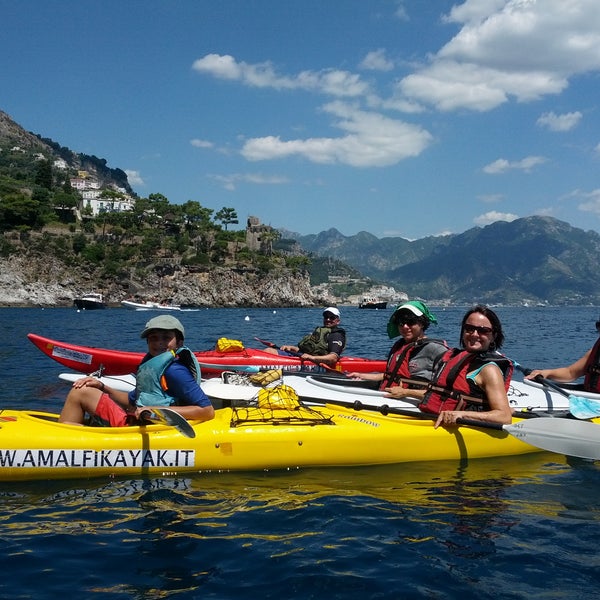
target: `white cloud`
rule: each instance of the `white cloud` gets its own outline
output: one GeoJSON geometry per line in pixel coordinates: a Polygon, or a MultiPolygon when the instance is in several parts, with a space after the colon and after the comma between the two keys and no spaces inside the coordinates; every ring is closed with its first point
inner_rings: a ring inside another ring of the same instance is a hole
{"type": "Polygon", "coordinates": [[[558,132],[563,132],[571,130],[578,124],[582,117],[581,112],[571,112],[558,115],[553,112],[548,112],[541,115],[536,122],[538,126],[547,128],[548,130],[558,132]]]}
{"type": "Polygon", "coordinates": [[[127,177],[129,185],[137,186],[135,185],[141,186],[145,185],[145,184],[138,170],[125,170],[127,177]]]}
{"type": "Polygon", "coordinates": [[[211,148],[215,145],[213,143],[209,141],[196,138],[190,140],[190,144],[195,147],[200,148],[211,148]]]}
{"type": "Polygon", "coordinates": [[[269,136],[251,139],[245,143],[241,153],[245,158],[252,161],[277,159],[295,155],[304,157],[312,162],[324,164],[344,164],[359,167],[379,167],[393,165],[406,158],[417,156],[431,143],[433,138],[430,133],[418,126],[389,118],[377,113],[364,111],[340,101],[336,101],[323,106],[324,110],[338,118],[334,125],[348,134],[338,138],[323,137],[283,141],[279,136],[269,136]]]}
{"type": "Polygon", "coordinates": [[[444,20],[448,22],[465,23],[477,24],[503,8],[507,0],[466,0],[463,4],[454,6],[444,20]]]}
{"type": "Polygon", "coordinates": [[[476,225],[480,226],[484,226],[499,221],[503,221],[510,222],[520,218],[516,215],[511,213],[503,213],[495,211],[491,211],[474,218],[473,221],[476,225]]]}
{"type": "Polygon", "coordinates": [[[398,90],[409,99],[447,111],[462,108],[479,111],[490,110],[514,97],[519,101],[529,101],[560,92],[566,88],[571,77],[600,69],[600,3],[596,0],[543,0],[469,0],[453,8],[445,20],[462,25],[460,31],[419,70],[399,81],[398,90]]]}
{"type": "Polygon", "coordinates": [[[273,66],[270,62],[251,64],[236,61],[234,57],[227,55],[210,54],[194,61],[192,68],[198,72],[210,75],[221,79],[236,80],[251,87],[282,89],[298,89],[317,92],[338,97],[356,97],[366,95],[369,91],[369,84],[361,80],[359,75],[346,71],[331,69],[317,71],[303,71],[292,77],[277,74],[273,66]]]}
{"type": "Polygon", "coordinates": [[[600,216],[600,189],[596,189],[586,193],[582,192],[576,192],[577,195],[585,199],[585,201],[578,205],[578,209],[584,212],[589,212],[594,214],[600,216]]]}
{"type": "Polygon", "coordinates": [[[553,216],[555,213],[555,209],[551,207],[547,207],[545,208],[541,208],[537,209],[534,211],[536,215],[541,216],[553,216]]]}
{"type": "Polygon", "coordinates": [[[409,21],[410,19],[408,15],[408,13],[402,1],[399,1],[397,5],[395,12],[394,10],[394,15],[398,20],[405,21],[409,21]]]}
{"type": "Polygon", "coordinates": [[[393,69],[394,65],[393,61],[387,58],[384,49],[379,49],[374,51],[369,52],[361,62],[359,66],[363,69],[367,70],[384,71],[389,71],[393,69]]]}
{"type": "Polygon", "coordinates": [[[528,173],[536,166],[545,163],[547,159],[539,156],[530,156],[518,161],[511,162],[505,159],[499,159],[487,165],[483,169],[483,171],[488,174],[501,174],[511,170],[519,170],[528,173]]]}
{"type": "Polygon", "coordinates": [[[258,185],[279,185],[288,183],[289,179],[283,176],[265,175],[257,173],[235,173],[237,174],[221,175],[210,175],[211,178],[219,182],[226,189],[230,191],[234,191],[240,183],[248,183],[258,185]]]}

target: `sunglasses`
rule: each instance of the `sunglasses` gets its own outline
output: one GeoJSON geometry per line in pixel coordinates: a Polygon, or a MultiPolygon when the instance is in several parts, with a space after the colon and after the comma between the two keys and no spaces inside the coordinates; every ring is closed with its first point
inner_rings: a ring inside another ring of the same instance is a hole
{"type": "Polygon", "coordinates": [[[338,318],[337,316],[330,313],[323,314],[324,320],[335,320],[338,318]]]}
{"type": "Polygon", "coordinates": [[[463,328],[464,332],[468,334],[472,334],[472,333],[476,332],[480,335],[490,335],[493,331],[492,327],[481,326],[477,326],[469,324],[465,324],[463,328]]]}
{"type": "Polygon", "coordinates": [[[397,326],[401,326],[405,325],[411,327],[419,323],[419,318],[415,316],[413,317],[401,317],[397,319],[396,318],[396,322],[397,326]]]}

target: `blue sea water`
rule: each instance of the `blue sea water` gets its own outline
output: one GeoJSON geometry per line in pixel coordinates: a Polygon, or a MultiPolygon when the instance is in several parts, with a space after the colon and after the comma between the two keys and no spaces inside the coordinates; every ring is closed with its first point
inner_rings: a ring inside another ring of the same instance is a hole
{"type": "MultiPolygon", "coordinates": [[[[203,474],[191,477],[99,479],[0,484],[1,561],[4,576],[0,580],[0,598],[52,599],[75,593],[98,599],[218,598],[225,599],[284,598],[296,599],[495,598],[600,598],[598,540],[600,536],[600,470],[596,463],[543,452],[526,456],[458,462],[430,462],[371,468],[310,469],[276,472],[203,474]]],[[[69,388],[56,377],[66,369],[44,356],[27,341],[28,331],[73,343],[143,351],[139,333],[151,313],[112,309],[86,312],[73,309],[30,309],[0,309],[4,342],[1,348],[0,407],[58,411],[69,388]]],[[[596,340],[597,307],[498,308],[506,335],[505,353],[527,367],[563,365],[582,355],[596,340]]],[[[186,340],[193,349],[207,349],[223,336],[242,340],[246,346],[259,346],[255,336],[278,343],[293,343],[321,320],[319,309],[209,309],[177,313],[186,327],[186,340]]],[[[342,318],[349,335],[348,354],[383,358],[391,343],[384,330],[392,310],[374,311],[343,307],[342,318]]],[[[440,323],[428,333],[456,344],[464,306],[435,310],[440,323]]]]}

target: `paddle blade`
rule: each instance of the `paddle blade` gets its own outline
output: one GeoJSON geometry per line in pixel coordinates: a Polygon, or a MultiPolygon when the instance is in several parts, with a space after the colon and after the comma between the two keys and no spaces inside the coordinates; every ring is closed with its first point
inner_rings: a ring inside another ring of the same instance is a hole
{"type": "Polygon", "coordinates": [[[587,419],[596,417],[600,415],[600,401],[594,399],[571,395],[569,398],[569,407],[572,415],[579,419],[587,419]]]}
{"type": "Polygon", "coordinates": [[[196,433],[187,420],[177,412],[167,408],[153,408],[150,410],[143,411],[142,418],[155,423],[158,423],[176,428],[183,436],[190,438],[195,438],[196,433]]]}
{"type": "Polygon", "coordinates": [[[594,423],[562,418],[537,418],[524,421],[511,425],[505,425],[504,430],[526,443],[549,451],[570,456],[591,459],[600,459],[600,427],[594,423]]]}

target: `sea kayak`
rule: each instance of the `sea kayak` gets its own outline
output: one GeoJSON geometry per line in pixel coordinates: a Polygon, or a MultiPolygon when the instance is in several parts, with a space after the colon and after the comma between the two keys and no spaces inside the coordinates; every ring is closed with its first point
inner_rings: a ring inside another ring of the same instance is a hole
{"type": "MultiPolygon", "coordinates": [[[[84,373],[100,371],[107,375],[120,375],[135,372],[145,353],[99,348],[73,344],[55,340],[29,332],[28,338],[36,347],[49,357],[68,368],[84,373]]],[[[220,352],[216,350],[196,351],[195,354],[201,366],[203,375],[209,377],[218,375],[225,370],[281,368],[289,372],[300,371],[324,371],[323,367],[301,360],[297,357],[276,355],[259,349],[245,348],[241,351],[229,352],[220,352]]],[[[386,361],[359,357],[342,357],[338,362],[335,370],[353,372],[381,372],[385,369],[386,361]]]]}
{"type": "MultiPolygon", "coordinates": [[[[415,399],[398,400],[389,397],[386,392],[364,387],[364,382],[327,375],[317,375],[299,376],[285,373],[280,381],[292,387],[303,402],[322,404],[333,403],[349,406],[359,406],[363,404],[373,406],[390,406],[419,412],[415,399]]],[[[514,412],[567,412],[570,406],[568,398],[535,382],[527,380],[512,380],[507,394],[509,403],[514,412]]],[[[202,383],[202,388],[210,397],[225,400],[246,400],[255,396],[260,388],[246,383],[239,384],[225,383],[222,378],[213,378],[202,383]]],[[[600,395],[587,392],[576,392],[579,395],[600,401],[600,395]]]]}
{"type": "MultiPolygon", "coordinates": [[[[535,422],[556,422],[560,427],[570,422],[565,419],[537,419],[519,420],[501,430],[466,426],[434,429],[432,420],[362,411],[330,405],[315,407],[300,405],[290,408],[246,404],[241,407],[219,409],[214,420],[201,423],[190,422],[196,437],[185,437],[176,429],[163,424],[108,428],[60,424],[56,414],[36,411],[0,410],[0,481],[60,478],[130,476],[160,476],[219,471],[290,469],[313,467],[380,465],[408,462],[440,460],[458,460],[517,455],[540,451],[536,435],[531,440],[521,428],[535,422]]],[[[587,422],[571,421],[574,425],[598,428],[587,422]]]]}
{"type": "MultiPolygon", "coordinates": [[[[274,381],[267,387],[282,383],[291,387],[304,403],[313,404],[334,403],[351,407],[363,404],[378,407],[388,406],[419,412],[414,399],[400,400],[389,397],[385,392],[365,387],[365,382],[329,375],[297,375],[284,373],[281,379],[274,381]]],[[[528,380],[512,380],[507,395],[513,412],[554,413],[567,412],[570,408],[569,398],[536,382],[528,380]]],[[[262,387],[252,384],[246,375],[235,376],[242,383],[226,383],[230,378],[230,373],[220,377],[216,377],[201,381],[201,387],[210,398],[214,400],[215,407],[219,408],[237,400],[247,401],[257,396],[262,387]]],[[[134,374],[114,376],[102,376],[98,378],[107,386],[118,390],[129,391],[135,388],[136,379],[134,374]]],[[[60,379],[67,382],[73,382],[83,376],[81,373],[72,372],[59,374],[60,379]]],[[[576,395],[600,402],[600,394],[578,391],[576,395]]]]}

